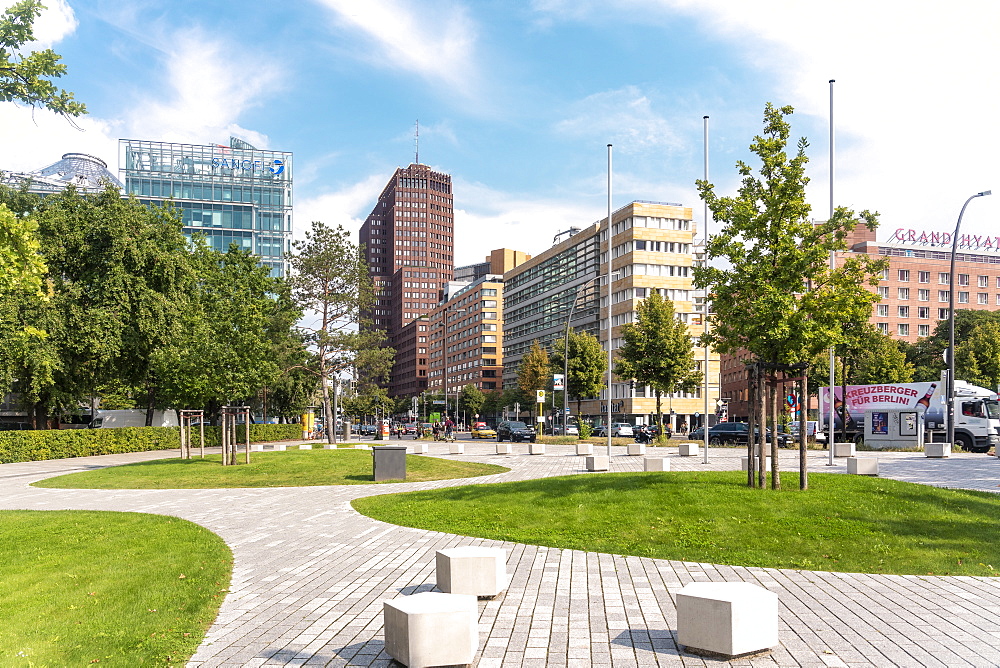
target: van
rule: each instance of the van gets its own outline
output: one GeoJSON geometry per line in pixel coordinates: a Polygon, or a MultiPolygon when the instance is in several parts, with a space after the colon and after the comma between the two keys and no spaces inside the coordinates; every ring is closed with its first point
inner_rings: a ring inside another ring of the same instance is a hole
{"type": "MultiPolygon", "coordinates": [[[[146,409],[124,409],[122,410],[98,410],[90,424],[90,428],[107,428],[140,427],[146,426],[146,409]]],[[[152,426],[161,427],[177,427],[179,423],[176,410],[154,410],[152,426]]]]}

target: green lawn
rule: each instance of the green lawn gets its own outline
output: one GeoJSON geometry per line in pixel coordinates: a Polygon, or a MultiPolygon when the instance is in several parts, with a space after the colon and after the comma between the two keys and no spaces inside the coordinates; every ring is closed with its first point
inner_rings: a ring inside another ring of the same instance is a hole
{"type": "Polygon", "coordinates": [[[0,666],[80,666],[94,664],[125,667],[183,665],[199,645],[217,613],[230,582],[233,555],[223,541],[210,531],[184,520],[157,515],[90,511],[0,511],[0,642],[0,666]]]}
{"type": "MultiPolygon", "coordinates": [[[[372,452],[364,450],[340,449],[336,450],[290,450],[282,452],[251,452],[251,463],[222,467],[219,455],[187,460],[167,459],[110,467],[49,478],[33,483],[36,487],[91,489],[191,489],[276,487],[338,485],[373,483],[372,470],[372,452]]],[[[505,472],[510,469],[500,466],[463,461],[448,460],[407,454],[407,481],[412,482],[480,476],[505,472]]]]}
{"type": "Polygon", "coordinates": [[[466,486],[363,498],[352,502],[357,511],[385,522],[457,534],[570,549],[719,564],[830,571],[909,574],[997,575],[1000,568],[1000,497],[988,493],[941,489],[885,479],[833,474],[809,474],[810,491],[799,492],[797,473],[783,473],[784,491],[747,489],[745,472],[675,472],[578,475],[511,483],[466,486]]]}

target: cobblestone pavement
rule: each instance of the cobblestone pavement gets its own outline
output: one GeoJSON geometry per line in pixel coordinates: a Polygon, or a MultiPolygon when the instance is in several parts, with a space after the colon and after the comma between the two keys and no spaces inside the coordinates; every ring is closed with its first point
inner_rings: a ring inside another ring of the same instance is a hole
{"type": "MultiPolygon", "coordinates": [[[[503,464],[512,471],[484,478],[374,486],[209,490],[72,490],[31,488],[31,481],[71,471],[177,455],[175,451],[0,465],[0,508],[47,509],[96,509],[170,514],[194,521],[221,535],[233,549],[235,562],[231,592],[190,666],[387,666],[393,664],[383,650],[382,600],[433,589],[435,550],[458,545],[487,545],[507,548],[513,580],[506,594],[481,602],[479,668],[506,666],[999,666],[1000,656],[1000,578],[891,576],[732,567],[556,549],[490,541],[393,526],[358,515],[349,505],[354,497],[398,491],[583,473],[583,458],[572,455],[571,446],[549,446],[546,456],[528,456],[526,445],[515,445],[513,456],[495,456],[493,443],[466,443],[466,455],[447,456],[444,444],[431,444],[431,455],[503,464]],[[779,594],[780,645],[767,655],[724,662],[679,652],[675,642],[675,592],[691,581],[749,581],[779,594]]],[[[879,453],[882,476],[928,484],[998,491],[1000,460],[982,455],[959,454],[945,460],[929,460],[915,453],[879,453]]],[[[742,450],[713,448],[707,466],[700,457],[680,457],[672,446],[657,451],[670,457],[673,470],[736,470],[742,450]]],[[[611,466],[614,471],[640,471],[643,461],[616,447],[611,466]]],[[[844,459],[829,467],[826,452],[809,453],[811,472],[845,472],[844,459]]],[[[797,452],[786,452],[781,462],[785,471],[797,469],[797,452]]]]}

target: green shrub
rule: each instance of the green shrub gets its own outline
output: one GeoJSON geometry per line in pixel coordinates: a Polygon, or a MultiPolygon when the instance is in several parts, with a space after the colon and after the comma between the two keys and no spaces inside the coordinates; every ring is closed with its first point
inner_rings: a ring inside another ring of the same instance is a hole
{"type": "Polygon", "coordinates": [[[580,440],[586,439],[590,437],[593,432],[592,426],[588,423],[583,421],[582,418],[578,418],[578,436],[580,440]]]}
{"type": "MultiPolygon", "coordinates": [[[[179,427],[127,427],[103,429],[77,429],[0,432],[0,463],[9,463],[171,449],[179,448],[179,427]]],[[[301,435],[301,426],[297,424],[268,425],[251,425],[251,442],[260,442],[299,439],[301,435]]],[[[220,427],[205,427],[205,447],[220,446],[220,427]]],[[[193,428],[192,433],[193,448],[199,446],[198,428],[193,428]]],[[[241,435],[243,427],[239,425],[236,436],[241,435]]]]}

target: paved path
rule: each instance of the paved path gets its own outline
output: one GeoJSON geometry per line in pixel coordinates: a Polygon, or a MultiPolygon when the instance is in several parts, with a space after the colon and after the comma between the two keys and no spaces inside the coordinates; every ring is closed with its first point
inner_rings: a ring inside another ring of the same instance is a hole
{"type": "MultiPolygon", "coordinates": [[[[570,446],[549,446],[547,456],[527,456],[525,445],[515,445],[514,456],[493,456],[493,443],[467,443],[465,459],[504,464],[511,472],[477,479],[373,486],[214,490],[72,490],[31,488],[31,481],[70,471],[178,455],[175,451],[0,465],[0,508],[51,509],[97,509],[168,514],[190,519],[220,534],[234,550],[235,562],[231,592],[190,666],[391,666],[383,647],[381,600],[434,588],[434,551],[457,545],[497,545],[509,550],[510,589],[497,599],[480,601],[480,668],[507,666],[1000,666],[1000,578],[889,576],[732,567],[555,549],[482,540],[389,525],[356,514],[349,505],[352,498],[397,491],[581,473],[583,459],[571,455],[570,446]],[[680,653],[675,645],[675,592],[690,581],[742,581],[754,582],[779,594],[781,644],[770,655],[728,663],[680,653]]],[[[999,491],[1000,460],[982,455],[960,454],[946,460],[928,460],[916,453],[881,454],[881,475],[920,483],[999,491]]],[[[742,450],[713,448],[708,466],[698,457],[681,458],[670,448],[672,470],[735,470],[742,450]]],[[[810,470],[844,472],[843,460],[828,468],[825,452],[810,454],[810,470]]],[[[641,457],[614,456],[612,471],[640,470],[641,457]]],[[[449,457],[443,444],[431,444],[431,455],[449,457]]],[[[795,468],[797,453],[787,452],[786,471],[795,468]]]]}

